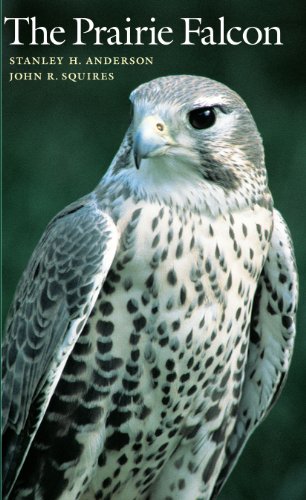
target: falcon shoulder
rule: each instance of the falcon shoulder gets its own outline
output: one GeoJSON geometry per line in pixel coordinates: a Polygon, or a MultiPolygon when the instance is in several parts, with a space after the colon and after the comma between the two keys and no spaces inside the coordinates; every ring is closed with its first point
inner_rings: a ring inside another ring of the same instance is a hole
{"type": "Polygon", "coordinates": [[[4,491],[9,493],[16,479],[51,398],[66,362],[90,314],[115,255],[119,238],[117,229],[111,218],[97,207],[93,194],[68,206],[51,221],[37,246],[19,283],[8,317],[3,348],[3,409],[2,422],[4,458],[3,465],[4,491]]]}
{"type": "Polygon", "coordinates": [[[273,216],[274,222],[273,231],[267,258],[260,276],[254,300],[250,328],[250,341],[242,396],[239,404],[235,427],[226,447],[226,458],[215,487],[213,498],[219,493],[228,476],[231,472],[247,440],[255,429],[269,412],[280,394],[286,379],[292,355],[295,333],[295,320],[298,296],[298,287],[296,267],[291,238],[287,226],[279,212],[274,210],[273,216]]]}

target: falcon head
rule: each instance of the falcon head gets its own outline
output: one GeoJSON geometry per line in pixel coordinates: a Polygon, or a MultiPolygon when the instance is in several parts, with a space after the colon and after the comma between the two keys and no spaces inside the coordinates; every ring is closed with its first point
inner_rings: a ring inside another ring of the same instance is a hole
{"type": "Polygon", "coordinates": [[[171,194],[181,205],[187,197],[189,203],[192,198],[198,203],[212,196],[216,199],[228,200],[235,192],[235,198],[254,200],[260,198],[267,189],[262,141],[252,116],[244,101],[234,92],[223,84],[204,77],[182,75],[162,77],[141,85],[132,92],[130,97],[133,109],[133,118],[125,139],[112,165],[112,173],[117,174],[124,171],[125,179],[133,191],[162,197],[165,201],[171,194]]]}

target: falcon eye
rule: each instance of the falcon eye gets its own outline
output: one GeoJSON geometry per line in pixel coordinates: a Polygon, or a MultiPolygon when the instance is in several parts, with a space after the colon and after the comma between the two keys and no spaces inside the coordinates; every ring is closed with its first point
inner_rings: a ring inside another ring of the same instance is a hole
{"type": "Polygon", "coordinates": [[[198,129],[205,129],[209,128],[214,125],[214,124],[216,120],[216,114],[214,108],[210,107],[204,107],[202,108],[197,108],[191,111],[189,115],[189,121],[193,128],[198,129]]]}

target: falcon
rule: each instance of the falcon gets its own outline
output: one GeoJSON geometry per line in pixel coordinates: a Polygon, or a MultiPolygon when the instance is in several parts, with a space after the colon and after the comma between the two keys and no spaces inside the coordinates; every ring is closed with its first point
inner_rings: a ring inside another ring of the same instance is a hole
{"type": "Polygon", "coordinates": [[[280,213],[274,208],[267,182],[262,141],[250,112],[240,96],[222,84],[204,77],[182,75],[159,78],[139,86],[131,95],[133,118],[121,145],[104,177],[93,192],[68,206],[49,223],[20,281],[8,316],[3,351],[3,399],[4,499],[65,500],[205,500],[216,498],[252,432],[269,412],[284,385],[293,351],[297,297],[297,275],[290,233],[280,213]]]}

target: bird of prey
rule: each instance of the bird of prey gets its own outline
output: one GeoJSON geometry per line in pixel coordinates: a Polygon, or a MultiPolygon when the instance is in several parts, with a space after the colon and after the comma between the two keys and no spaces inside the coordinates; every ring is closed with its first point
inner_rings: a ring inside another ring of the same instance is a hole
{"type": "Polygon", "coordinates": [[[216,498],[236,462],[249,436],[270,410],[280,392],[288,371],[294,342],[297,295],[297,276],[290,234],[280,213],[274,208],[267,182],[262,141],[247,105],[235,92],[218,82],[202,77],[182,75],[159,78],[139,86],[131,95],[133,118],[121,145],[106,174],[93,192],[68,206],[51,221],[40,240],[19,283],[9,314],[3,353],[4,498],[9,499],[80,500],[205,500],[216,498]]]}

